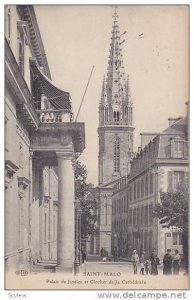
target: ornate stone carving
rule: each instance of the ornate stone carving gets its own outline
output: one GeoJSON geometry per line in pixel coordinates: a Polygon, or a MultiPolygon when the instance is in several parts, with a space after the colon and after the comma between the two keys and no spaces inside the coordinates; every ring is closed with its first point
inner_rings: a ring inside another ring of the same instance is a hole
{"type": "Polygon", "coordinates": [[[20,198],[23,198],[25,193],[25,191],[30,182],[31,181],[24,177],[18,177],[18,194],[20,198]]]}
{"type": "Polygon", "coordinates": [[[19,169],[12,161],[8,160],[6,160],[5,163],[5,188],[8,188],[10,182],[13,176],[17,171],[19,169]]]}

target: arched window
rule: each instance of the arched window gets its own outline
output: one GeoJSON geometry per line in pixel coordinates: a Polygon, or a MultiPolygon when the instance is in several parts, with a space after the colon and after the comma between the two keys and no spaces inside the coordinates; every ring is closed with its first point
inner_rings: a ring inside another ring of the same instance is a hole
{"type": "Polygon", "coordinates": [[[119,140],[117,137],[114,143],[114,172],[119,172],[120,170],[120,145],[119,140]]]}
{"type": "Polygon", "coordinates": [[[120,111],[114,111],[114,121],[115,123],[119,122],[119,117],[120,119],[119,112],[120,111]]]}

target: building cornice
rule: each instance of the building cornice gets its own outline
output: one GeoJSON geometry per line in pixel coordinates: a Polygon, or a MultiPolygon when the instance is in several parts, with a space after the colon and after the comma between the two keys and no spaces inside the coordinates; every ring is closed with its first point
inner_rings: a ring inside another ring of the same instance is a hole
{"type": "Polygon", "coordinates": [[[36,17],[33,5],[17,5],[17,10],[19,15],[22,20],[27,21],[29,30],[30,42],[30,47],[40,67],[43,67],[45,75],[49,78],[51,79],[51,76],[49,68],[45,51],[41,36],[36,17]]]}
{"type": "Polygon", "coordinates": [[[14,94],[14,98],[13,99],[15,102],[17,113],[17,117],[22,120],[22,121],[27,127],[34,128],[32,129],[38,128],[40,121],[36,113],[32,103],[33,103],[33,99],[31,94],[25,81],[19,69],[19,68],[12,51],[7,41],[7,39],[5,39],[5,72],[6,88],[11,90],[12,94],[14,94]]]}
{"type": "MultiPolygon", "coordinates": [[[[162,159],[158,158],[152,163],[143,168],[138,172],[134,174],[128,175],[127,182],[126,184],[115,192],[113,191],[113,195],[114,195],[121,192],[122,191],[126,190],[129,186],[129,184],[141,176],[149,171],[153,170],[158,167],[165,166],[163,167],[170,166],[181,166],[179,167],[185,166],[189,166],[189,160],[187,159],[175,159],[171,158],[167,159],[162,159]]],[[[115,184],[121,180],[123,180],[121,179],[127,176],[124,176],[116,180],[115,183],[115,184]]]]}
{"type": "Polygon", "coordinates": [[[128,131],[133,132],[135,128],[131,126],[125,125],[110,125],[106,126],[102,126],[98,127],[98,134],[99,132],[110,131],[114,131],[112,132],[119,131],[128,131]]]}

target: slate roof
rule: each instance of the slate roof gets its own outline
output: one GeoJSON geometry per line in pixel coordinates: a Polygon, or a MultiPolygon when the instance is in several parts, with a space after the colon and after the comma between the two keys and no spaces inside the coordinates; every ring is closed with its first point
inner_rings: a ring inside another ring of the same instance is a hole
{"type": "Polygon", "coordinates": [[[182,134],[187,135],[187,118],[185,117],[183,118],[181,118],[170,126],[163,131],[163,133],[178,134],[182,134]]]}

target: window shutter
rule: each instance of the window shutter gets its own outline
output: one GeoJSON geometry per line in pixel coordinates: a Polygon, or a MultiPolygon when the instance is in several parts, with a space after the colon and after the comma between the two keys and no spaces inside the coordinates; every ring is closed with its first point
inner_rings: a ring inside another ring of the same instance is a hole
{"type": "Polygon", "coordinates": [[[173,190],[173,173],[174,172],[170,171],[168,173],[168,192],[172,192],[173,190]]]}

